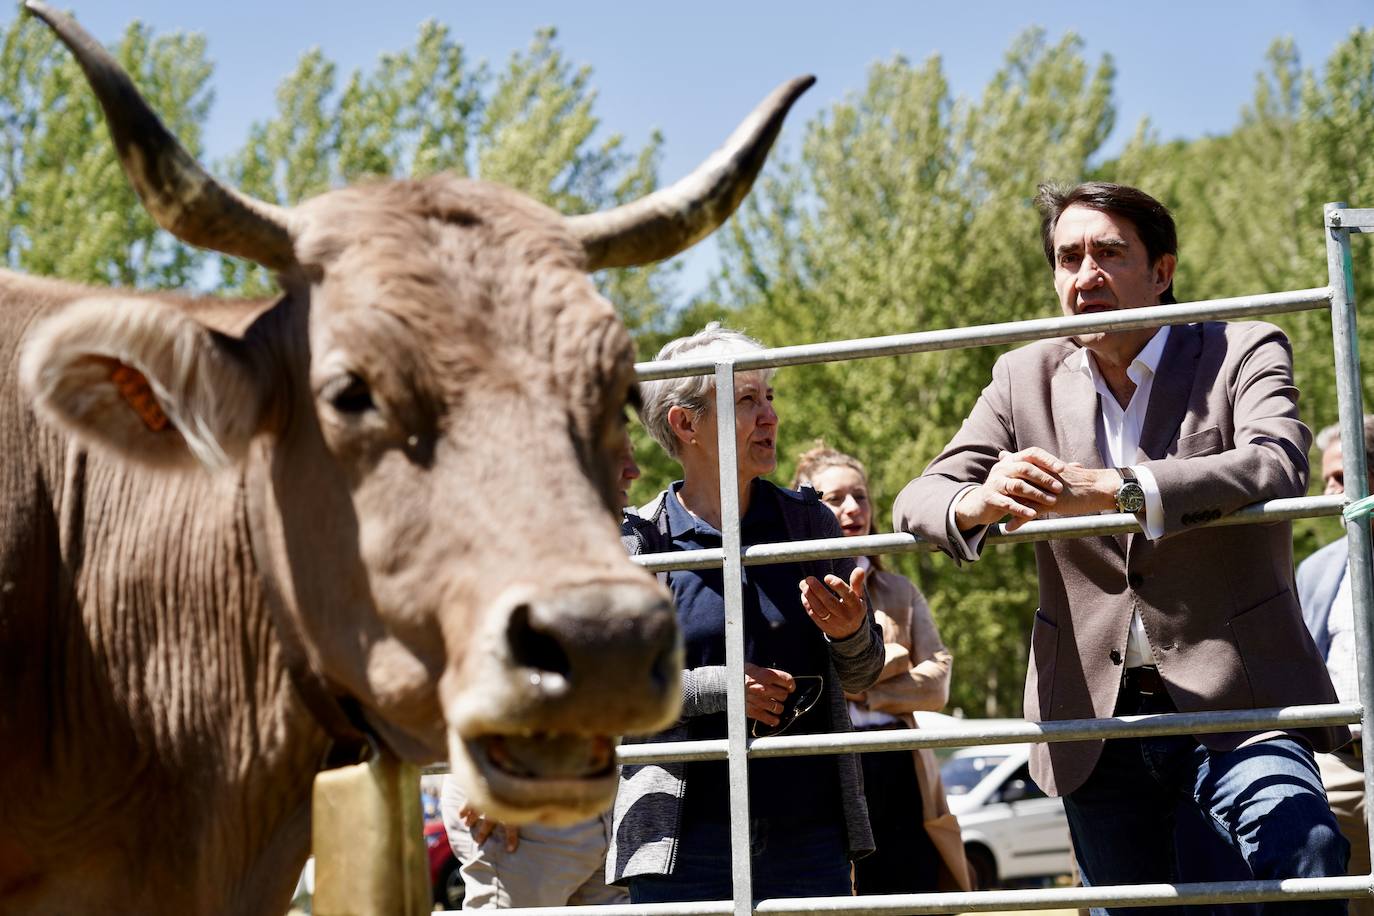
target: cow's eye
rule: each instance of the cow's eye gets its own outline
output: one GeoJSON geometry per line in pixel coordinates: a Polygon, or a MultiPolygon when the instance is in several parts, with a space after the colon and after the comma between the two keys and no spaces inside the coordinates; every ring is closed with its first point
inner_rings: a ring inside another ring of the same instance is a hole
{"type": "Polygon", "coordinates": [[[330,381],[322,391],[322,395],[335,410],[344,414],[357,414],[372,410],[375,406],[369,386],[365,380],[355,374],[349,373],[330,381]]]}

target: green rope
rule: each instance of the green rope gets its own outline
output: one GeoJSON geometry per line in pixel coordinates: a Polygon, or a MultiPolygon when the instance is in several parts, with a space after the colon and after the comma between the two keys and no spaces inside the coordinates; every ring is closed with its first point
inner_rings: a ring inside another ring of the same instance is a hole
{"type": "Polygon", "coordinates": [[[1351,522],[1361,517],[1370,515],[1374,510],[1374,494],[1346,505],[1341,512],[1346,523],[1351,522]]]}

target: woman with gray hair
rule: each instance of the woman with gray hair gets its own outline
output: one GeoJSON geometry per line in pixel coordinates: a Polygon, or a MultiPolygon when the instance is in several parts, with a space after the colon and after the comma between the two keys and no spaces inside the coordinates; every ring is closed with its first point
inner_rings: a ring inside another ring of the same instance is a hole
{"type": "MultiPolygon", "coordinates": [[[[844,694],[864,691],[879,677],[884,661],[883,638],[863,597],[864,572],[848,559],[781,563],[747,568],[744,575],[746,717],[756,738],[779,733],[824,733],[850,730],[844,694]]],[[[723,899],[731,896],[728,783],[725,761],[624,766],[615,809],[615,827],[607,864],[609,881],[628,884],[633,903],[723,899]]],[[[848,754],[767,759],[749,763],[754,894],[757,898],[851,894],[849,861],[873,850],[858,761],[848,754]]],[[[722,514],[714,383],[710,375],[648,382],[641,385],[641,416],[651,434],[682,467],[684,475],[626,523],[627,544],[633,553],[650,553],[720,547],[722,514]]],[[[742,541],[750,544],[841,536],[834,517],[812,491],[787,491],[762,479],[776,468],[777,428],[770,369],[736,374],[735,418],[742,541]]],[[[723,738],[727,733],[723,571],[713,568],[667,574],[684,640],[683,718],[651,742],[723,738]]],[[[713,323],[699,333],[667,344],[659,360],[711,357],[763,349],[757,341],[713,323]]]]}

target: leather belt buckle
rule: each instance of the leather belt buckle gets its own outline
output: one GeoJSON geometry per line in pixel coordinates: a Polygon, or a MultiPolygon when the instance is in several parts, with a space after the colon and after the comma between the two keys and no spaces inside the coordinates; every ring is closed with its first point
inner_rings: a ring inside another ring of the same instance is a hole
{"type": "Polygon", "coordinates": [[[1126,669],[1124,677],[1126,687],[1133,690],[1142,696],[1152,696],[1165,693],[1165,686],[1156,666],[1139,666],[1126,669]]]}

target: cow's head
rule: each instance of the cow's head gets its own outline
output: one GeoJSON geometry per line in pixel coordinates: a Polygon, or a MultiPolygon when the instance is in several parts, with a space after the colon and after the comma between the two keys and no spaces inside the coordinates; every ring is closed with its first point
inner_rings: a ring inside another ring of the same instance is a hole
{"type": "Polygon", "coordinates": [[[338,189],[289,210],[255,201],[214,181],[167,132],[114,61],[69,18],[28,0],[77,56],[103,106],[125,170],[152,216],[184,241],[265,264],[277,273],[286,295],[239,333],[226,333],[193,309],[142,298],[94,299],[74,304],[35,330],[27,341],[20,373],[39,411],[89,441],[168,474],[182,467],[245,467],[250,540],[289,652],[302,657],[309,677],[358,703],[371,727],[400,755],[423,762],[448,754],[475,802],[502,818],[564,820],[603,809],[613,793],[612,736],[660,729],[677,715],[681,659],[669,597],[622,551],[612,514],[625,404],[634,387],[632,343],[587,271],[652,262],[682,250],[717,227],[744,197],[789,107],[812,80],[794,80],[771,95],[709,161],[677,185],[606,213],[566,218],[506,188],[447,176],[338,189]]]}

